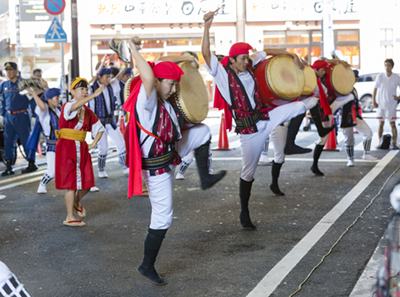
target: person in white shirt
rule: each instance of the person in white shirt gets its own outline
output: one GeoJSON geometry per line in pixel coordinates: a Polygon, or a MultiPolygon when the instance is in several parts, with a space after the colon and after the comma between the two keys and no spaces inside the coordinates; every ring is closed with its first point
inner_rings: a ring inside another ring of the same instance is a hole
{"type": "Polygon", "coordinates": [[[108,176],[105,170],[106,160],[108,152],[108,135],[116,146],[119,158],[119,163],[123,168],[123,172],[125,175],[129,174],[129,169],[125,165],[126,153],[125,144],[121,133],[114,119],[114,113],[116,102],[118,106],[122,107],[122,102],[120,102],[120,97],[115,95],[120,89],[119,82],[126,69],[124,67],[114,79],[110,80],[112,69],[102,68],[98,73],[98,77],[89,88],[89,95],[93,94],[102,84],[106,86],[100,96],[95,98],[89,102],[89,107],[97,116],[106,129],[104,134],[98,144],[99,151],[98,154],[98,176],[101,178],[107,178],[108,176]]]}
{"type": "MultiPolygon", "coordinates": [[[[391,59],[386,59],[384,63],[386,72],[378,75],[375,84],[373,95],[373,105],[377,110],[377,118],[381,117],[379,120],[378,136],[381,142],[385,120],[385,119],[389,119],[390,124],[392,131],[393,140],[392,141],[392,149],[399,149],[397,145],[397,129],[395,123],[396,111],[397,105],[397,101],[400,97],[396,96],[397,92],[396,93],[397,89],[400,85],[400,77],[396,74],[392,72],[394,65],[394,61],[391,59]]],[[[376,147],[380,149],[380,146],[376,147]]]]}

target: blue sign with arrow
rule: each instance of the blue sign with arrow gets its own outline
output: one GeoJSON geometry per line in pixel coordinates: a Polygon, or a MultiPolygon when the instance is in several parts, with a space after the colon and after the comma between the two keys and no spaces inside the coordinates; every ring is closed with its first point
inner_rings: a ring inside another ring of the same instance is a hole
{"type": "Polygon", "coordinates": [[[48,30],[45,37],[45,42],[58,43],[62,43],[67,42],[67,36],[56,17],[55,17],[52,22],[49,29],[48,30]]]}

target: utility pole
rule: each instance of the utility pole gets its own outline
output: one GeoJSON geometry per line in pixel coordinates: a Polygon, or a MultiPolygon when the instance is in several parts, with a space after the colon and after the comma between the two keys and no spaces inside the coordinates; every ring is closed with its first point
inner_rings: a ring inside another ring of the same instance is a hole
{"type": "Polygon", "coordinates": [[[322,10],[323,8],[322,15],[321,25],[322,41],[322,55],[327,58],[330,59],[335,49],[334,40],[333,28],[332,11],[332,7],[333,5],[332,0],[323,0],[322,5],[323,3],[322,10]]]}
{"type": "MultiPolygon", "coordinates": [[[[21,18],[20,5],[18,4],[17,3],[15,7],[16,17],[16,38],[15,55],[18,59],[18,68],[21,72],[22,68],[22,47],[20,41],[20,24],[21,18]]],[[[21,74],[22,76],[22,71],[21,74]]]]}
{"type": "Polygon", "coordinates": [[[71,3],[71,18],[72,40],[72,64],[71,71],[69,74],[69,83],[71,82],[72,78],[79,77],[79,61],[78,40],[77,21],[78,17],[77,4],[77,0],[72,0],[71,3]]]}

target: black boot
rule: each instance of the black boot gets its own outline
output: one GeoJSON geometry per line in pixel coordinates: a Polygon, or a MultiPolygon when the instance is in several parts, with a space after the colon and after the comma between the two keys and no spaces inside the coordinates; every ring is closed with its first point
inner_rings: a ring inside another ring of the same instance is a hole
{"type": "Polygon", "coordinates": [[[35,160],[31,159],[28,159],[29,163],[28,167],[22,170],[22,173],[28,173],[36,171],[38,168],[39,167],[35,164],[35,160]]]}
{"type": "Polygon", "coordinates": [[[278,180],[280,173],[281,168],[283,164],[284,163],[275,163],[273,160],[272,165],[271,171],[272,175],[272,183],[270,186],[271,191],[275,194],[279,196],[283,196],[285,195],[284,193],[280,191],[278,184],[278,180]]]}
{"type": "Polygon", "coordinates": [[[165,285],[168,283],[164,278],[160,277],[155,268],[154,265],[163,240],[168,229],[159,230],[155,230],[148,227],[148,232],[144,244],[144,256],[143,260],[141,264],[138,268],[138,271],[151,282],[157,285],[165,285]]]}
{"type": "Polygon", "coordinates": [[[240,197],[241,207],[240,220],[241,224],[244,229],[256,229],[256,226],[253,225],[250,218],[248,206],[249,201],[251,192],[252,184],[254,180],[250,182],[245,181],[242,179],[240,179],[240,197]]]}
{"type": "Polygon", "coordinates": [[[298,132],[301,124],[305,115],[306,114],[301,114],[296,117],[292,118],[288,127],[286,142],[284,150],[284,154],[287,155],[299,154],[310,153],[312,150],[308,148],[303,148],[295,144],[295,139],[298,132]]]}
{"type": "Polygon", "coordinates": [[[318,165],[318,161],[322,152],[324,146],[322,145],[316,145],[314,150],[314,154],[313,158],[314,158],[313,164],[310,169],[316,175],[321,176],[325,175],[319,170],[318,165]]]}
{"type": "Polygon", "coordinates": [[[209,174],[209,150],[210,142],[208,142],[193,151],[195,156],[199,174],[201,181],[201,186],[202,190],[206,190],[212,187],[224,177],[226,173],[226,170],[223,170],[215,174],[209,174]]]}
{"type": "Polygon", "coordinates": [[[310,110],[311,115],[317,128],[319,136],[322,137],[323,137],[330,133],[336,127],[336,123],[334,123],[329,127],[327,128],[323,127],[321,119],[320,109],[319,108],[319,104],[316,105],[316,106],[311,109],[310,110]]]}
{"type": "Polygon", "coordinates": [[[1,173],[2,176],[6,176],[14,174],[12,162],[12,160],[6,160],[6,170],[1,173]]]}

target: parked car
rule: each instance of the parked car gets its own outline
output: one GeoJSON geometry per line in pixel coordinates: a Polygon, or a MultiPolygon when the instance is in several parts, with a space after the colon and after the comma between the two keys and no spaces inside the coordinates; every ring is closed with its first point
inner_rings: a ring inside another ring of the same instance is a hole
{"type": "Polygon", "coordinates": [[[358,80],[355,84],[354,86],[358,94],[360,104],[363,112],[372,112],[374,108],[373,105],[372,99],[372,95],[374,90],[375,82],[376,78],[379,73],[372,73],[368,74],[360,75],[358,80]]]}
{"type": "MultiPolygon", "coordinates": [[[[359,80],[356,82],[354,86],[357,91],[359,99],[362,109],[363,112],[372,112],[374,109],[372,101],[372,95],[374,90],[375,84],[376,79],[379,73],[371,73],[367,74],[364,74],[359,76],[359,80]]],[[[397,97],[398,95],[399,97],[400,93],[399,87],[397,90],[397,97]]],[[[400,74],[397,73],[397,75],[400,75],[400,74]]]]}

